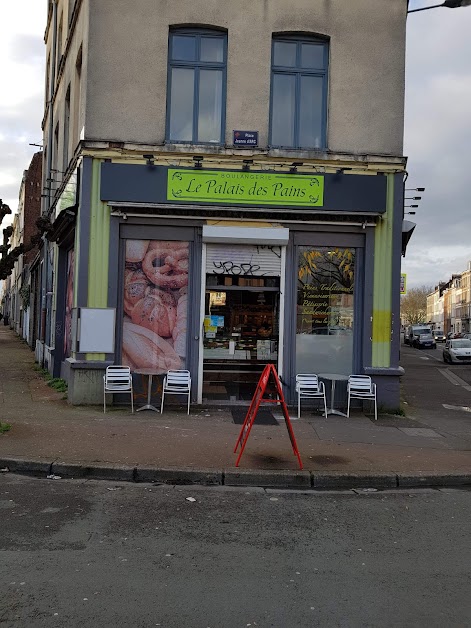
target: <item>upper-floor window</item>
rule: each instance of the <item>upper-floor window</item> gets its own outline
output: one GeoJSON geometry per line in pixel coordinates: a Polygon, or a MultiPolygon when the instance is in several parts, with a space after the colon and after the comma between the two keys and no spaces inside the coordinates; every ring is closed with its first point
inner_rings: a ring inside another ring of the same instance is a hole
{"type": "Polygon", "coordinates": [[[46,104],[50,102],[51,96],[49,92],[50,92],[50,87],[51,79],[50,81],[51,73],[51,56],[52,55],[48,54],[46,66],[46,81],[45,96],[45,100],[46,104]]]}
{"type": "Polygon", "coordinates": [[[200,31],[186,29],[171,31],[169,39],[169,57],[167,119],[167,141],[176,142],[223,144],[224,137],[227,43],[226,34],[216,31],[200,31]]]}
{"type": "Polygon", "coordinates": [[[58,74],[61,62],[62,54],[62,49],[63,41],[62,43],[63,35],[63,16],[61,15],[59,22],[58,33],[57,31],[56,54],[56,78],[58,74]]]}
{"type": "Polygon", "coordinates": [[[71,89],[70,84],[67,89],[65,100],[64,109],[63,139],[62,171],[64,174],[67,170],[69,161],[69,143],[70,123],[71,101],[71,89]]]}
{"type": "Polygon", "coordinates": [[[76,1],[77,0],[68,0],[68,21],[69,27],[72,20],[73,12],[75,7],[76,1]]]}
{"type": "Polygon", "coordinates": [[[328,46],[327,41],[305,37],[281,36],[273,39],[272,50],[271,102],[270,113],[270,146],[303,149],[320,149],[326,147],[327,86],[328,46]]]}

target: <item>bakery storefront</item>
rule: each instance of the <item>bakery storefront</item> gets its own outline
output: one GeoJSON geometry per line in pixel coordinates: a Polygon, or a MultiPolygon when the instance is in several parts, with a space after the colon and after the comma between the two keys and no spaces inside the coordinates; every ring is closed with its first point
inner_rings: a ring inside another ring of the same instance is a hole
{"type": "MultiPolygon", "coordinates": [[[[117,309],[115,353],[109,357],[116,363],[128,364],[133,370],[150,369],[159,374],[178,367],[190,369],[193,382],[193,402],[204,403],[219,402],[246,403],[251,397],[265,364],[275,364],[290,402],[294,400],[295,373],[309,372],[362,373],[372,369],[375,297],[374,290],[392,289],[389,270],[389,286],[374,279],[378,229],[393,216],[393,199],[388,210],[387,187],[397,183],[395,176],[285,174],[270,171],[250,172],[136,165],[108,162],[101,164],[100,201],[110,212],[108,307],[117,309]]],[[[384,255],[392,255],[392,230],[384,255]]]]}

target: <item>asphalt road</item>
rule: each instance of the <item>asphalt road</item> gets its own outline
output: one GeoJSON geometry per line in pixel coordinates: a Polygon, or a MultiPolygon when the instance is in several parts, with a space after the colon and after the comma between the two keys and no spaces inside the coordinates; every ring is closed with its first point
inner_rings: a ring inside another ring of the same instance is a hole
{"type": "Polygon", "coordinates": [[[436,349],[416,349],[401,344],[401,364],[405,370],[405,374],[401,382],[403,393],[403,397],[406,401],[403,405],[408,415],[416,416],[430,427],[439,429],[441,433],[448,428],[449,433],[469,440],[471,447],[471,364],[444,364],[442,355],[443,345],[439,342],[436,349]]]}
{"type": "Polygon", "coordinates": [[[471,518],[471,491],[445,490],[363,493],[311,493],[199,487],[166,487],[134,484],[36,479],[0,474],[0,624],[1,628],[46,626],[102,628],[163,626],[167,628],[326,627],[463,627],[471,624],[470,570],[471,566],[470,522],[471,518]]]}

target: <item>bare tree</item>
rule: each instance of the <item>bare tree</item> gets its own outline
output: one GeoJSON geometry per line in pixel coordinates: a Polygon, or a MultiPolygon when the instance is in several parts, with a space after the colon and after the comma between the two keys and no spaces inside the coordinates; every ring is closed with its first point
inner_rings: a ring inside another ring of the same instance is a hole
{"type": "Polygon", "coordinates": [[[407,294],[401,297],[401,316],[406,323],[412,325],[422,323],[427,321],[427,295],[433,291],[433,287],[424,285],[422,286],[408,290],[407,294]]]}

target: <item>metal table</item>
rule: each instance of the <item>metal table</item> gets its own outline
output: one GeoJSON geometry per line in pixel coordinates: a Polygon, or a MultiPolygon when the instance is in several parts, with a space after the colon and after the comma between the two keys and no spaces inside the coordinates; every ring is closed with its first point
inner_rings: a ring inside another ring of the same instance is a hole
{"type": "Polygon", "coordinates": [[[329,380],[331,381],[331,407],[327,411],[327,415],[332,414],[347,417],[347,414],[340,411],[334,409],[334,405],[335,393],[336,382],[341,381],[348,381],[348,376],[343,374],[323,373],[319,373],[318,376],[319,378],[329,380]]]}
{"type": "Polygon", "coordinates": [[[134,373],[142,375],[147,375],[148,377],[147,402],[147,404],[136,409],[136,413],[143,410],[152,410],[156,412],[160,412],[160,410],[151,404],[152,388],[152,384],[153,376],[161,374],[154,369],[144,368],[142,369],[135,369],[134,373]]]}

